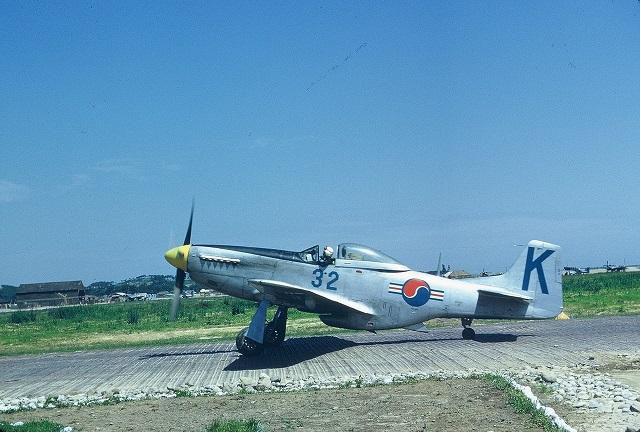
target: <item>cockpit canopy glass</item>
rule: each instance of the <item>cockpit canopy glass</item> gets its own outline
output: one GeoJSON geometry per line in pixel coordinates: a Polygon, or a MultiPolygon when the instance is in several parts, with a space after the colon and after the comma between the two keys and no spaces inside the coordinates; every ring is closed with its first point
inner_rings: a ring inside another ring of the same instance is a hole
{"type": "Polygon", "coordinates": [[[307,262],[318,262],[319,260],[319,245],[315,245],[298,253],[298,255],[302,261],[307,262]]]}
{"type": "Polygon", "coordinates": [[[395,264],[402,264],[390,256],[367,246],[353,243],[344,243],[338,246],[338,251],[337,258],[346,260],[361,261],[395,264]]]}

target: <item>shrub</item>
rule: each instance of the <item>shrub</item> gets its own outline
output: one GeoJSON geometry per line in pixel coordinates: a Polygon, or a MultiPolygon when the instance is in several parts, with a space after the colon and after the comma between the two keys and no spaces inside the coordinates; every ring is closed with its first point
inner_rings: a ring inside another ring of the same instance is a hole
{"type": "Polygon", "coordinates": [[[127,322],[132,325],[138,324],[139,320],[139,310],[134,308],[128,310],[128,315],[127,322]]]}
{"type": "Polygon", "coordinates": [[[36,314],[34,310],[30,310],[28,311],[18,311],[11,313],[10,318],[10,322],[16,324],[20,324],[30,322],[36,322],[36,314]]]}
{"type": "Polygon", "coordinates": [[[49,309],[47,313],[49,317],[57,319],[69,319],[77,317],[79,314],[79,309],[76,307],[56,307],[58,308],[49,309]]]}
{"type": "Polygon", "coordinates": [[[240,302],[234,302],[231,306],[231,311],[232,315],[244,314],[246,310],[246,308],[244,304],[240,302]]]}
{"type": "Polygon", "coordinates": [[[217,420],[212,424],[207,427],[206,432],[259,432],[264,430],[260,423],[255,420],[251,419],[249,420],[217,420]]]}

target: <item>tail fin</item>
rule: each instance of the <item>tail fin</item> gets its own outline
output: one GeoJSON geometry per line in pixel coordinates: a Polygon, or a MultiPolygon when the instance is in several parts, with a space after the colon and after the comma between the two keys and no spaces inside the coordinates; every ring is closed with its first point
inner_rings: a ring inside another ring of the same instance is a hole
{"type": "Polygon", "coordinates": [[[532,298],[526,313],[527,318],[549,318],[556,317],[563,310],[562,278],[560,254],[562,249],[556,245],[532,239],[517,260],[505,274],[492,277],[477,278],[472,281],[481,284],[502,288],[515,293],[522,294],[532,298]]]}

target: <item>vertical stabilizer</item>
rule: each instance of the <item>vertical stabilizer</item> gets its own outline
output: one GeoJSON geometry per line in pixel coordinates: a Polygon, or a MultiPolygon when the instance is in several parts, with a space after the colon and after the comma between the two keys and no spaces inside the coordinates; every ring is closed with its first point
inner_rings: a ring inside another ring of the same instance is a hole
{"type": "Polygon", "coordinates": [[[517,260],[505,274],[491,277],[476,278],[469,280],[479,284],[500,287],[519,294],[523,294],[533,299],[527,311],[527,318],[551,318],[559,315],[563,308],[561,253],[561,248],[556,245],[536,240],[531,240],[522,252],[517,260]]]}

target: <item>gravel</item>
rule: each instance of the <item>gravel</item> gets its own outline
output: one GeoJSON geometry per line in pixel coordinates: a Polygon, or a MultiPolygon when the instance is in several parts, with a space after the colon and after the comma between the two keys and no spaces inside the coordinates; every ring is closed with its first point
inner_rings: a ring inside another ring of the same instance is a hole
{"type": "MultiPolygon", "coordinates": [[[[597,419],[594,421],[606,423],[594,425],[588,430],[597,430],[619,432],[630,430],[636,431],[640,429],[640,407],[636,400],[640,397],[640,393],[627,385],[616,380],[606,373],[600,372],[586,365],[581,366],[546,368],[527,368],[520,372],[513,373],[512,377],[518,381],[540,386],[546,386],[550,399],[564,407],[577,411],[577,417],[581,416],[585,419],[597,419]]],[[[583,423],[590,422],[583,419],[583,423]]]]}

